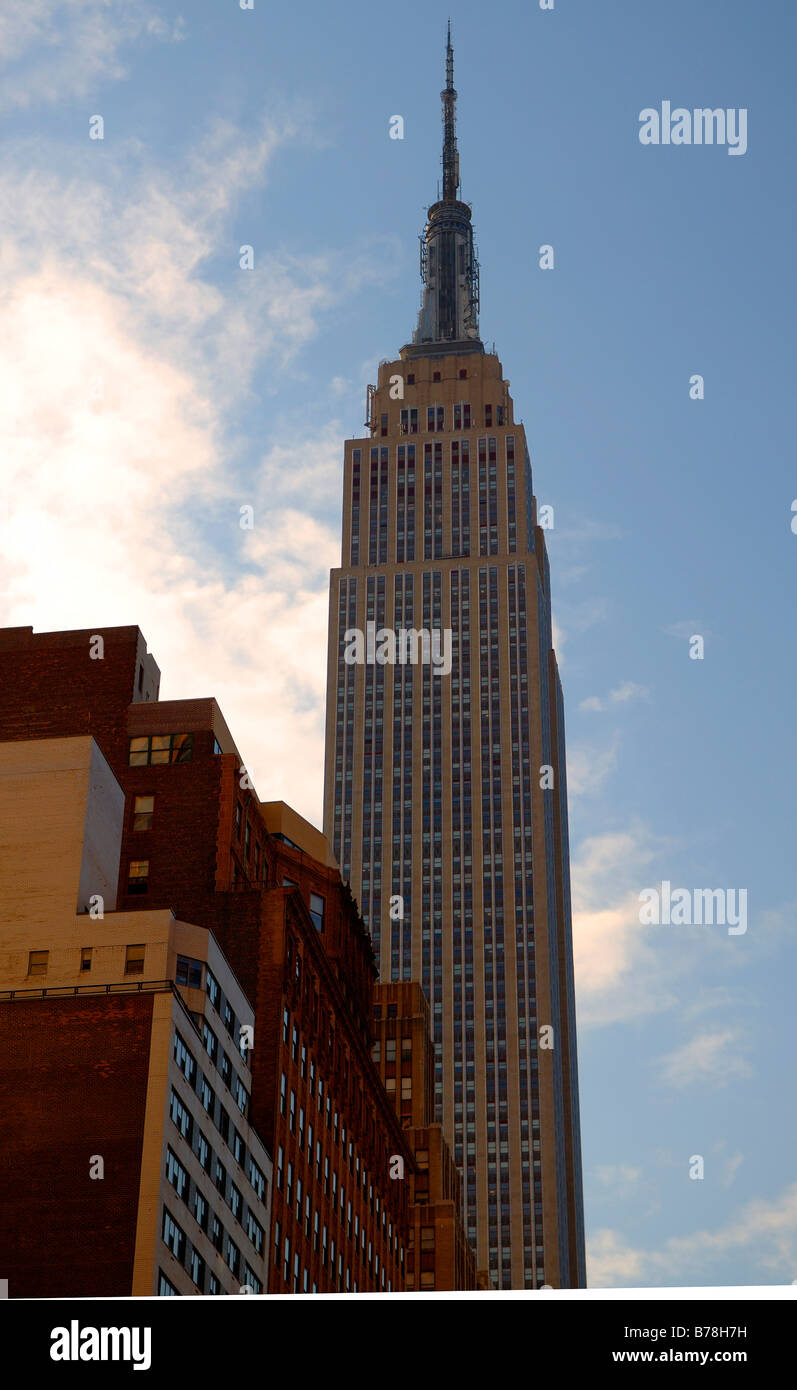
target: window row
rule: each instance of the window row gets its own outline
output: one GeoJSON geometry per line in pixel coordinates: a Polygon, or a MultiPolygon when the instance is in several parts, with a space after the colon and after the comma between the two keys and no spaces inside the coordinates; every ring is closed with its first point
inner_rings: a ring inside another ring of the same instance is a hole
{"type": "MultiPolygon", "coordinates": [[[[203,1256],[187,1237],[185,1232],[164,1205],[161,1232],[163,1243],[186,1270],[200,1294],[220,1295],[225,1292],[217,1276],[208,1266],[203,1256]]],[[[263,1282],[252,1269],[218,1218],[213,1214],[208,1235],[215,1249],[220,1253],[232,1276],[239,1281],[239,1285],[249,1287],[255,1295],[263,1292],[263,1282]]],[[[159,1296],[173,1296],[178,1292],[160,1269],[159,1296]]]]}

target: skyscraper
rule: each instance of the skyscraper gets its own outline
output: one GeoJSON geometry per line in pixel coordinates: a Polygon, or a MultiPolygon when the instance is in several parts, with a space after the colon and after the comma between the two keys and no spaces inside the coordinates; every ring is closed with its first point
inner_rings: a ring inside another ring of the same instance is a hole
{"type": "Polygon", "coordinates": [[[549,569],[544,536],[537,522],[529,456],[499,359],[478,338],[479,280],[469,205],[461,202],[450,31],[446,55],[442,197],[430,207],[421,246],[422,304],[413,340],[379,368],[377,385],[368,390],[368,437],[345,442],[342,566],[331,574],[324,829],[370,928],[383,981],[419,978],[429,999],[435,1046],[434,1106],[462,1175],[467,1234],[496,1288],[583,1287],[585,1279],[562,689],[552,646],[549,569]]]}

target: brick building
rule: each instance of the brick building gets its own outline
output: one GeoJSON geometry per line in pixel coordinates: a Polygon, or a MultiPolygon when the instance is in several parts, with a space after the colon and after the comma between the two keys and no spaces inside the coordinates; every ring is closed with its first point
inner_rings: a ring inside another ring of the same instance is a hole
{"type": "MultiPolygon", "coordinates": [[[[180,920],[213,933],[254,1010],[251,1122],[275,1160],[268,1279],[269,1292],[402,1289],[409,1224],[409,1185],[393,1174],[412,1175],[412,1151],[370,1056],[375,969],[370,939],[322,836],[282,803],[260,803],[215,700],[158,701],[159,673],[137,628],[34,635],[31,628],[0,631],[0,740],[52,739],[91,734],[121,787],[121,845],[116,903],[121,914],[173,913],[180,920]]],[[[85,875],[80,880],[79,907],[110,886],[85,875]]]]}
{"type": "Polygon", "coordinates": [[[415,1159],[415,1171],[410,1180],[410,1230],[407,1258],[407,1289],[452,1290],[477,1288],[475,1256],[466,1238],[462,1217],[461,1178],[440,1124],[434,1123],[434,1047],[431,1037],[429,1010],[425,995],[415,981],[377,984],[374,994],[374,1018],[375,1038],[372,1055],[389,1096],[393,1099],[415,1159]]]}
{"type": "Polygon", "coordinates": [[[84,736],[0,744],[0,903],[0,1089],[4,1098],[4,1197],[0,1245],[12,1297],[110,1296],[193,1293],[222,1294],[265,1290],[272,1162],[250,1119],[251,1078],[246,1033],[255,1024],[251,1008],[211,933],[179,920],[169,911],[114,911],[124,802],[122,790],[94,740],[84,736]]]}

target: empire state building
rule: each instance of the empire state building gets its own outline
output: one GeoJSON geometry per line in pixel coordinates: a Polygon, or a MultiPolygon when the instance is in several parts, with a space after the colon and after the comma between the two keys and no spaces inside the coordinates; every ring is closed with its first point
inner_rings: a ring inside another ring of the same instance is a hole
{"type": "Polygon", "coordinates": [[[413,340],[379,367],[377,385],[369,388],[367,435],[345,444],[342,565],[331,573],[328,666],[324,829],[372,935],[383,981],[419,979],[428,998],[436,1052],[433,1100],[463,1178],[464,1219],[469,1238],[496,1288],[581,1287],[585,1276],[563,702],[551,631],[550,572],[544,536],[538,524],[528,449],[500,362],[479,340],[479,277],[469,205],[461,201],[450,32],[443,103],[443,196],[430,207],[421,246],[422,304],[413,340]]]}

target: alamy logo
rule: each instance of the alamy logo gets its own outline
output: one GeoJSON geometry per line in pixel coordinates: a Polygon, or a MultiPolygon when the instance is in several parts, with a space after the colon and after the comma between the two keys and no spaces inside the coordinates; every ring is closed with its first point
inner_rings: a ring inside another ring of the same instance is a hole
{"type": "Polygon", "coordinates": [[[662,881],[659,888],[644,888],[638,895],[642,906],[639,913],[639,921],[643,925],[728,925],[728,935],[741,935],[747,932],[747,889],[696,889],[692,891],[684,888],[671,889],[670,881],[662,881]]]}
{"type": "Polygon", "coordinates": [[[368,621],[365,634],[358,628],[347,629],[344,634],[344,661],[350,665],[357,664],[378,665],[432,664],[434,675],[449,675],[452,664],[452,630],[448,628],[429,631],[425,629],[377,629],[375,621],[368,621]]]}
{"type": "Polygon", "coordinates": [[[151,1328],[99,1328],[88,1326],[81,1329],[78,1320],[72,1319],[69,1328],[61,1326],[52,1329],[50,1355],[53,1361],[132,1361],[134,1370],[148,1370],[151,1365],[151,1328]]]}
{"type": "Polygon", "coordinates": [[[747,150],[747,108],[696,108],[692,110],[679,107],[672,109],[671,102],[666,100],[661,102],[661,109],[645,108],[639,114],[639,142],[648,145],[690,145],[727,145],[728,155],[744,155],[747,150]]]}

